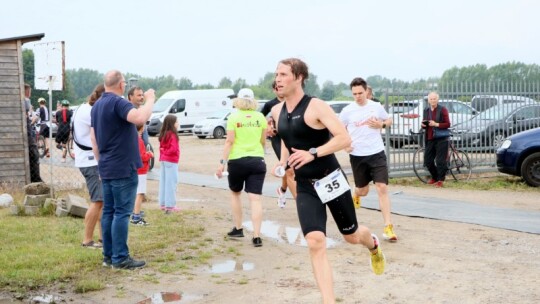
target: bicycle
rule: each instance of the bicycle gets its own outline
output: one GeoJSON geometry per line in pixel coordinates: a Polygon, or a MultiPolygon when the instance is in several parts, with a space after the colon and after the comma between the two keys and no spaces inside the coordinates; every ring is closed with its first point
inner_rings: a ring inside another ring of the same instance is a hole
{"type": "MultiPolygon", "coordinates": [[[[451,140],[449,140],[449,146],[447,158],[448,167],[448,171],[455,181],[463,180],[469,180],[472,174],[472,169],[469,156],[465,151],[457,149],[451,140]]],[[[413,171],[421,182],[426,183],[432,177],[424,164],[424,160],[425,148],[421,145],[415,152],[413,156],[413,171]]],[[[409,132],[414,141],[415,138],[420,138],[419,142],[422,140],[424,132],[413,132],[411,129],[409,132]]],[[[454,136],[450,128],[450,137],[454,136]]]]}
{"type": "Polygon", "coordinates": [[[73,160],[75,159],[74,146],[73,147],[74,142],[73,141],[73,137],[71,133],[68,139],[68,141],[66,145],[67,153],[73,160]]]}
{"type": "Polygon", "coordinates": [[[38,150],[39,157],[42,158],[47,154],[46,144],[44,136],[40,134],[40,131],[41,127],[39,123],[37,123],[33,125],[35,132],[35,137],[36,143],[38,150]]]}

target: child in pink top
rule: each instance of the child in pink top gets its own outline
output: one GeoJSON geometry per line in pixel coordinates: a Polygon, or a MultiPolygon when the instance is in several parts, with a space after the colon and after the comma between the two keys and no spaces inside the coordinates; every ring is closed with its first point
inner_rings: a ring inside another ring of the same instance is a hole
{"type": "Polygon", "coordinates": [[[160,208],[165,211],[166,214],[179,211],[181,210],[176,207],[176,187],[178,180],[178,163],[180,155],[178,132],[177,132],[179,124],[175,115],[167,115],[164,120],[159,136],[160,148],[160,173],[159,200],[160,208]]]}

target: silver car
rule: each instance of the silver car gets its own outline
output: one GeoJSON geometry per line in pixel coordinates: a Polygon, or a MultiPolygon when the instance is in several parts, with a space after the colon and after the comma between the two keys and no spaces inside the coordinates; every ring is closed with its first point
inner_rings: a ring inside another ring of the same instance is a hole
{"type": "Polygon", "coordinates": [[[193,128],[192,131],[194,135],[201,139],[207,138],[208,136],[212,136],[217,139],[223,138],[226,134],[226,129],[227,119],[230,114],[234,111],[226,110],[221,110],[216,112],[209,116],[205,119],[196,123],[193,128]]]}

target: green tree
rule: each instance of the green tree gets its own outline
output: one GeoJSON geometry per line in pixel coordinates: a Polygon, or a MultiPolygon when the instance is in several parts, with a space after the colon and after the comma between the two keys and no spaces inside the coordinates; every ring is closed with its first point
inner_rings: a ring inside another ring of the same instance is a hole
{"type": "Polygon", "coordinates": [[[232,87],[232,83],[231,79],[227,77],[223,77],[220,81],[218,85],[218,88],[230,88],[232,87]]]}
{"type": "Polygon", "coordinates": [[[317,76],[311,73],[309,73],[309,77],[308,78],[305,82],[304,92],[308,95],[316,97],[320,97],[321,91],[318,84],[317,83],[317,76]]]}
{"type": "Polygon", "coordinates": [[[336,95],[335,87],[332,81],[325,81],[323,84],[321,93],[320,97],[322,100],[329,101],[334,100],[334,99],[336,95]]]}

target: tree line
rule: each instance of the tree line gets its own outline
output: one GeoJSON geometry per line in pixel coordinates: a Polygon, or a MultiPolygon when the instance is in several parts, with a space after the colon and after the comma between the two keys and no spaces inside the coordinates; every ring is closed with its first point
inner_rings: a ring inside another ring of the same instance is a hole
{"type": "MultiPolygon", "coordinates": [[[[489,67],[483,64],[478,64],[465,67],[453,67],[444,71],[440,77],[432,77],[410,81],[391,79],[378,75],[367,76],[366,80],[374,90],[375,96],[379,97],[389,91],[410,92],[427,91],[442,87],[448,87],[457,83],[502,83],[515,82],[540,83],[540,66],[536,64],[527,64],[520,62],[508,62],[489,67]]],[[[254,92],[257,99],[271,99],[275,97],[271,88],[271,84],[274,79],[274,72],[268,72],[260,78],[258,82],[254,84],[247,83],[246,79],[240,78],[233,80],[228,77],[223,77],[217,85],[209,84],[194,84],[189,78],[185,77],[178,79],[171,75],[154,77],[146,77],[136,73],[128,72],[123,75],[127,81],[132,78],[137,79],[137,85],[144,89],[155,88],[157,97],[171,90],[181,90],[227,88],[231,88],[236,92],[245,87],[251,88],[254,92]]],[[[73,106],[84,102],[95,86],[103,81],[104,74],[96,70],[81,68],[65,70],[64,91],[53,91],[53,102],[65,99],[69,100],[73,106]]],[[[324,100],[353,100],[348,84],[342,82],[336,83],[328,80],[319,85],[315,74],[310,73],[304,91],[309,95],[316,96],[324,100]]],[[[34,87],[34,55],[32,50],[24,49],[23,54],[24,81],[34,87]]],[[[47,91],[39,90],[34,90],[32,100],[36,108],[39,96],[48,99],[47,91]]]]}

